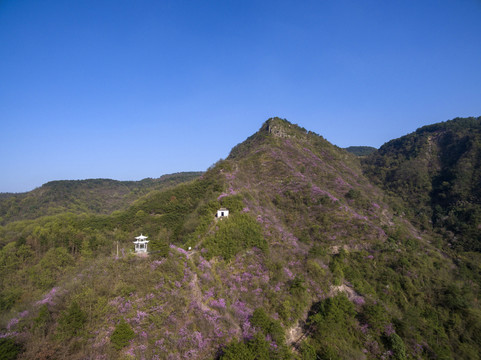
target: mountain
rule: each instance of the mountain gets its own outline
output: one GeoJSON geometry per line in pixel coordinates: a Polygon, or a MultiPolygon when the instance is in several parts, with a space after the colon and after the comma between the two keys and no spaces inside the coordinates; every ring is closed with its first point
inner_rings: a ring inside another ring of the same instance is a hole
{"type": "Polygon", "coordinates": [[[139,181],[119,181],[107,179],[97,179],[62,181],[52,181],[30,192],[18,194],[0,194],[0,216],[0,225],[12,221],[30,219],[34,219],[40,216],[53,215],[67,212],[78,213],[88,213],[107,214],[126,207],[136,199],[152,190],[158,190],[200,177],[203,172],[184,172],[180,173],[165,175],[157,179],[146,179],[139,181]]]}
{"type": "Polygon", "coordinates": [[[481,252],[481,117],[476,118],[461,118],[423,127],[410,134],[384,144],[380,149],[363,160],[364,171],[370,179],[396,198],[401,197],[402,203],[398,209],[424,228],[433,228],[441,233],[455,249],[481,252]]]}
{"type": "Polygon", "coordinates": [[[354,155],[361,156],[365,156],[370,154],[376,151],[377,149],[373,147],[367,146],[352,146],[345,148],[345,150],[354,154],[354,155]]]}
{"type": "Polygon", "coordinates": [[[227,159],[219,161],[197,179],[141,196],[127,207],[109,214],[60,214],[6,223],[0,230],[1,243],[5,244],[0,251],[0,350],[18,359],[84,358],[211,359],[475,359],[480,355],[481,313],[479,302],[481,274],[479,253],[458,251],[445,246],[445,233],[421,225],[407,211],[406,198],[388,188],[387,179],[373,175],[372,163],[333,145],[320,136],[283,119],[273,118],[265,122],[258,132],[233,148],[227,159]],[[132,255],[134,237],[141,233],[149,237],[150,256],[132,255]],[[230,210],[228,218],[216,218],[215,214],[221,206],[230,210]]]}

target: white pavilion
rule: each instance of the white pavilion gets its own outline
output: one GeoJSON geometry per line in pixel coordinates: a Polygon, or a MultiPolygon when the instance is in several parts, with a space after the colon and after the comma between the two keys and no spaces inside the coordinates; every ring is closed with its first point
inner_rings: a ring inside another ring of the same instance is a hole
{"type": "Polygon", "coordinates": [[[149,242],[148,240],[145,240],[149,237],[141,235],[137,237],[135,237],[136,241],[133,242],[135,246],[135,253],[147,253],[147,246],[149,242]]]}
{"type": "Polygon", "coordinates": [[[216,218],[221,219],[229,216],[229,210],[225,208],[220,208],[217,212],[216,218]]]}

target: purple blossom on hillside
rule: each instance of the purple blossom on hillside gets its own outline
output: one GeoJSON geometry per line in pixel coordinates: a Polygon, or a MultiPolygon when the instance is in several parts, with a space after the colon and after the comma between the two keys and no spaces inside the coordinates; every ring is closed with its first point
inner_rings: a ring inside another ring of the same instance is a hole
{"type": "Polygon", "coordinates": [[[214,288],[210,288],[204,295],[203,297],[205,302],[208,299],[213,297],[214,295],[214,288]]]}
{"type": "Polygon", "coordinates": [[[185,359],[192,359],[197,358],[197,350],[193,349],[189,350],[183,355],[184,360],[185,359]]]}
{"type": "Polygon", "coordinates": [[[380,350],[379,345],[377,341],[373,340],[366,343],[365,345],[370,353],[374,355],[378,355],[380,352],[380,350]]]}
{"type": "Polygon", "coordinates": [[[222,338],[224,335],[223,331],[217,326],[215,326],[214,329],[214,335],[219,338],[222,338]]]}
{"type": "Polygon", "coordinates": [[[16,337],[20,335],[18,332],[8,332],[6,333],[0,334],[0,338],[7,338],[16,337]]]}
{"type": "Polygon", "coordinates": [[[390,324],[386,325],[384,331],[387,336],[389,336],[395,333],[395,331],[394,327],[392,323],[388,323],[390,324]]]}
{"type": "Polygon", "coordinates": [[[366,258],[371,260],[375,258],[374,257],[373,255],[368,255],[366,258]]]}
{"type": "Polygon", "coordinates": [[[58,293],[58,289],[59,288],[55,287],[51,289],[51,291],[41,300],[36,302],[36,305],[44,305],[42,304],[54,305],[54,304],[53,300],[57,293],[58,293]]]}
{"type": "Polygon", "coordinates": [[[227,180],[234,180],[236,176],[236,173],[226,173],[225,176],[227,180]]]}
{"type": "Polygon", "coordinates": [[[417,355],[422,353],[423,351],[423,346],[420,344],[416,343],[415,345],[414,343],[414,347],[413,349],[414,355],[417,355]]]}
{"type": "Polygon", "coordinates": [[[213,279],[211,273],[207,272],[202,274],[201,273],[201,278],[207,282],[211,282],[213,279]]]}
{"type": "Polygon", "coordinates": [[[195,343],[195,344],[199,349],[203,349],[208,346],[209,340],[210,339],[204,339],[202,333],[201,333],[198,331],[194,331],[193,335],[192,333],[192,338],[195,343]]]}
{"type": "Polygon", "coordinates": [[[373,202],[372,205],[373,207],[379,209],[380,207],[378,204],[373,202]]]}
{"type": "Polygon", "coordinates": [[[385,352],[381,357],[382,360],[386,360],[392,357],[393,356],[393,352],[390,350],[389,350],[385,352]]]}
{"type": "Polygon", "coordinates": [[[160,339],[155,342],[155,346],[160,350],[160,352],[164,353],[168,351],[167,350],[165,346],[164,345],[164,339],[160,339]]]}
{"type": "Polygon", "coordinates": [[[253,311],[254,310],[249,309],[245,303],[239,300],[236,300],[236,301],[231,307],[236,315],[241,321],[245,321],[252,315],[253,311]]]}
{"type": "Polygon", "coordinates": [[[228,196],[228,194],[224,193],[223,193],[219,195],[217,199],[217,200],[221,200],[223,198],[228,196]]]}
{"type": "Polygon", "coordinates": [[[242,212],[245,213],[250,212],[249,206],[248,208],[247,206],[243,208],[242,212]]]}
{"type": "Polygon", "coordinates": [[[131,322],[139,324],[141,322],[142,322],[144,318],[148,316],[149,315],[145,312],[137,310],[137,313],[135,318],[130,319],[131,322]]]}
{"type": "Polygon", "coordinates": [[[270,334],[269,333],[266,337],[266,341],[269,343],[271,348],[275,350],[276,350],[278,346],[274,340],[272,338],[270,334]]]}
{"type": "Polygon", "coordinates": [[[129,300],[124,303],[125,304],[120,303],[118,307],[119,312],[121,313],[125,313],[131,310],[132,309],[132,305],[130,301],[129,300]]]}
{"type": "Polygon", "coordinates": [[[361,325],[360,329],[363,334],[366,334],[368,332],[369,326],[368,324],[365,324],[361,325]]]}
{"type": "Polygon", "coordinates": [[[255,330],[250,323],[249,320],[245,320],[241,327],[242,327],[242,335],[244,339],[250,339],[254,336],[255,332],[255,330]]]}
{"type": "Polygon", "coordinates": [[[367,216],[364,216],[359,214],[355,212],[353,212],[353,217],[359,220],[368,220],[367,216]]]}
{"type": "Polygon", "coordinates": [[[221,298],[217,300],[214,299],[210,301],[210,306],[220,308],[225,309],[226,305],[225,299],[221,298]]]}
{"type": "Polygon", "coordinates": [[[223,198],[231,195],[235,195],[237,193],[231,186],[228,190],[228,192],[220,194],[217,199],[217,200],[221,200],[223,198]]]}
{"type": "MultiPolygon", "coordinates": [[[[303,180],[305,180],[305,175],[299,172],[297,172],[296,171],[295,176],[303,180]]],[[[297,190],[296,188],[295,190],[297,190]]]]}
{"type": "Polygon", "coordinates": [[[201,256],[199,256],[200,261],[199,266],[199,267],[201,271],[205,271],[206,268],[210,269],[211,268],[211,264],[201,256]]]}
{"type": "Polygon", "coordinates": [[[163,311],[164,307],[161,305],[157,305],[159,306],[155,306],[151,308],[150,307],[150,312],[158,312],[163,311]]]}
{"type": "Polygon", "coordinates": [[[23,318],[27,316],[29,313],[29,312],[30,311],[26,310],[24,311],[19,314],[19,318],[23,318]]]}
{"type": "Polygon", "coordinates": [[[160,260],[155,260],[151,263],[150,268],[151,266],[151,270],[154,270],[161,265],[164,261],[164,259],[160,260]]]}
{"type": "Polygon", "coordinates": [[[18,318],[12,318],[7,325],[7,330],[11,330],[11,328],[16,326],[18,324],[19,320],[18,318]]]}
{"type": "Polygon", "coordinates": [[[354,298],[353,301],[356,305],[364,305],[365,303],[365,302],[364,298],[363,298],[359,296],[358,296],[354,298]]]}
{"type": "Polygon", "coordinates": [[[294,279],[295,276],[293,274],[288,268],[284,267],[284,271],[286,275],[290,280],[294,279]]]}
{"type": "Polygon", "coordinates": [[[132,357],[135,357],[135,347],[132,343],[131,341],[131,344],[129,348],[127,349],[126,354],[132,357]]]}
{"type": "Polygon", "coordinates": [[[185,250],[181,248],[174,245],[175,244],[170,244],[170,248],[175,250],[187,256],[188,256],[189,253],[185,250]]]}
{"type": "Polygon", "coordinates": [[[241,281],[244,282],[248,282],[252,280],[254,276],[251,273],[245,272],[241,274],[241,281]]]}
{"type": "Polygon", "coordinates": [[[352,186],[346,182],[340,177],[337,177],[335,181],[336,184],[340,186],[343,186],[351,188],[352,186]]]}

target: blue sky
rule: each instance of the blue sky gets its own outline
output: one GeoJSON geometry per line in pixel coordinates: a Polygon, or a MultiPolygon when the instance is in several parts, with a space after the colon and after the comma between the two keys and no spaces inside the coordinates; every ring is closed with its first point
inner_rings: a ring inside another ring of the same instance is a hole
{"type": "Polygon", "coordinates": [[[391,0],[241,1],[53,0],[0,0],[0,192],[20,192],[30,190],[52,180],[96,178],[135,180],[179,171],[204,170],[219,159],[227,156],[231,148],[258,130],[267,117],[279,116],[319,134],[338,146],[367,145],[378,147],[421,126],[458,117],[481,116],[481,0],[391,0]]]}

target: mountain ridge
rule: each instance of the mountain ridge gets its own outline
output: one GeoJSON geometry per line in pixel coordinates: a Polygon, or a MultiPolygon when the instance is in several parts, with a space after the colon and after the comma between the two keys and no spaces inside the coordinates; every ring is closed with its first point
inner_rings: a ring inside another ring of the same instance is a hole
{"type": "Polygon", "coordinates": [[[19,346],[16,356],[20,359],[41,358],[143,358],[290,359],[475,358],[480,352],[478,336],[481,332],[481,311],[479,303],[481,271],[476,253],[460,252],[449,247],[443,234],[418,225],[414,216],[403,212],[401,199],[372,179],[364,160],[330,143],[320,136],[282,119],[272,117],[257,132],[233,148],[228,157],[218,162],[197,179],[141,196],[126,208],[109,214],[62,214],[8,223],[0,228],[0,284],[1,334],[6,340],[0,346],[19,346]],[[133,238],[141,233],[149,237],[151,253],[147,258],[131,255],[133,238]],[[231,210],[228,218],[218,219],[214,216],[221,206],[231,210]]]}

